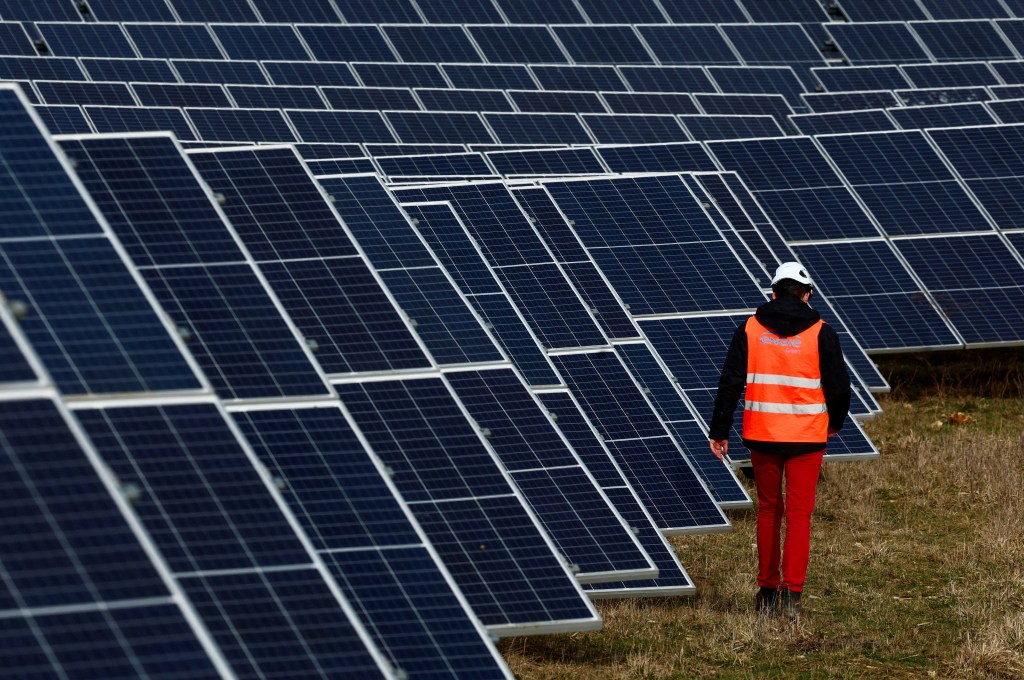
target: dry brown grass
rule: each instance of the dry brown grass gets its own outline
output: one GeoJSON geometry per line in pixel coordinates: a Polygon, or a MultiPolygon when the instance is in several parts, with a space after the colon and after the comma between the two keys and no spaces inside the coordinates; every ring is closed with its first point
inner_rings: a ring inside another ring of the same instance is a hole
{"type": "Polygon", "coordinates": [[[658,599],[599,603],[606,624],[602,632],[505,640],[500,645],[517,678],[631,678],[888,677],[1024,678],[1024,416],[1021,399],[933,398],[910,402],[888,400],[885,414],[867,425],[883,456],[880,460],[827,465],[820,485],[805,603],[809,615],[797,626],[752,615],[754,551],[752,511],[732,513],[733,532],[675,540],[681,559],[699,587],[693,599],[658,599]],[[971,416],[971,422],[956,426],[947,419],[957,411],[971,416]]]}

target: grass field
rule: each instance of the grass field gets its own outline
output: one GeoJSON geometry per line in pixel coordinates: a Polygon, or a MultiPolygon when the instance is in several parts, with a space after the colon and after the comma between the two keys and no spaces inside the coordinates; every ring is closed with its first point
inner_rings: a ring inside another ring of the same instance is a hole
{"type": "Polygon", "coordinates": [[[797,625],[756,616],[751,612],[755,560],[753,511],[731,512],[732,533],[673,539],[682,561],[699,587],[696,597],[600,602],[606,626],[598,633],[506,639],[499,645],[517,678],[660,678],[857,677],[1024,678],[1024,404],[1020,396],[1018,364],[985,370],[986,356],[963,362],[963,352],[953,366],[933,370],[925,387],[911,357],[895,361],[888,374],[895,391],[883,401],[884,414],[866,425],[882,456],[879,460],[825,465],[814,518],[811,560],[803,603],[808,615],[797,625]]]}

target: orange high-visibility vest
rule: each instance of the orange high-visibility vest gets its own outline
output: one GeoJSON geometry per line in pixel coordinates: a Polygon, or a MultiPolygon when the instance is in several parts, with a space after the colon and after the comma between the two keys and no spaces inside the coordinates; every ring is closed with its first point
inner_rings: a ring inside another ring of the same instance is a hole
{"type": "Polygon", "coordinates": [[[751,315],[745,326],[748,348],[746,390],[744,400],[743,425],[743,438],[754,441],[823,443],[827,441],[829,419],[822,385],[819,359],[818,338],[823,322],[819,321],[799,334],[792,336],[778,336],[751,315]]]}

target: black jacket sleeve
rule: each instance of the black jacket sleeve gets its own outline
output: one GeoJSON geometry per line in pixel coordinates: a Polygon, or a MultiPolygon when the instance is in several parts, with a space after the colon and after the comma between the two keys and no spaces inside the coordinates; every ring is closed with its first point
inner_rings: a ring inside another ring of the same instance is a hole
{"type": "Polygon", "coordinates": [[[851,400],[851,386],[838,335],[828,324],[824,324],[819,334],[819,357],[822,380],[822,385],[829,417],[829,430],[838,431],[842,428],[849,411],[851,400]]]}
{"type": "Polygon", "coordinates": [[[709,438],[717,440],[727,439],[734,420],[734,414],[746,383],[747,361],[747,338],[745,329],[746,320],[736,330],[729,347],[720,378],[709,430],[709,438]]]}

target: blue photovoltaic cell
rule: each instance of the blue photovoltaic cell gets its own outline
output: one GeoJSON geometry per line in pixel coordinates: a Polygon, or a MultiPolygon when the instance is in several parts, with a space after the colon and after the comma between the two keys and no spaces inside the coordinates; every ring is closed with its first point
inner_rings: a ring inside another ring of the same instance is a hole
{"type": "Polygon", "coordinates": [[[258,8],[264,23],[338,23],[340,18],[331,5],[320,0],[263,0],[258,8]]]}
{"type": "Polygon", "coordinates": [[[507,93],[510,98],[521,112],[551,112],[572,113],[595,112],[603,113],[608,111],[597,92],[535,90],[513,91],[507,93]]]}
{"type": "MultiPolygon", "coordinates": [[[[450,80],[453,87],[461,89],[536,89],[538,86],[531,76],[526,66],[521,64],[502,64],[490,65],[468,64],[464,65],[452,64],[443,64],[442,68],[445,74],[450,80]]],[[[446,87],[445,83],[438,87],[446,87]]]]}
{"type": "Polygon", "coordinates": [[[349,143],[372,142],[392,142],[397,141],[378,111],[319,111],[291,110],[286,112],[288,118],[298,133],[300,139],[305,142],[349,143]]]}
{"type": "Polygon", "coordinates": [[[892,130],[898,129],[896,124],[886,111],[881,109],[867,109],[858,111],[805,114],[795,114],[790,116],[790,120],[802,134],[809,135],[892,130]]]}
{"type": "Polygon", "coordinates": [[[1024,268],[1013,256],[1011,250],[997,234],[975,236],[897,240],[892,243],[935,298],[943,312],[967,343],[1021,341],[1024,322],[1024,268]]]}
{"type": "Polygon", "coordinates": [[[815,23],[824,21],[826,17],[824,10],[818,3],[808,3],[801,0],[777,0],[769,3],[745,2],[744,6],[755,23],[774,22],[800,22],[815,23]]]}
{"type": "Polygon", "coordinates": [[[428,23],[471,24],[487,24],[502,23],[502,19],[492,2],[485,0],[418,0],[418,4],[428,23]]]}
{"type": "Polygon", "coordinates": [[[132,88],[142,105],[148,107],[195,107],[230,108],[232,105],[223,86],[218,84],[157,84],[135,83],[132,88]]]}
{"type": "Polygon", "coordinates": [[[0,0],[0,15],[6,21],[69,21],[76,22],[81,21],[81,15],[74,5],[58,0],[36,0],[29,5],[20,0],[0,0]]]}
{"type": "Polygon", "coordinates": [[[162,136],[119,138],[91,138],[62,141],[62,146],[66,153],[76,160],[78,174],[137,266],[151,266],[241,261],[243,256],[202,186],[170,137],[162,136]]]}
{"type": "Polygon", "coordinates": [[[887,233],[895,235],[966,231],[992,230],[983,215],[921,132],[907,132],[828,136],[817,139],[887,233]]]}
{"type": "Polygon", "coordinates": [[[13,337],[9,329],[5,325],[0,325],[0,383],[36,382],[39,378],[13,337]]]}
{"type": "Polygon", "coordinates": [[[259,19],[248,2],[244,0],[225,0],[214,5],[204,0],[170,0],[182,21],[189,22],[215,22],[219,21],[228,22],[257,23],[259,19]]]}
{"type": "Polygon", "coordinates": [[[937,61],[976,61],[994,59],[1013,59],[1017,56],[990,21],[979,21],[935,22],[914,22],[910,25],[937,61]]]}
{"type": "Polygon", "coordinates": [[[210,187],[228,198],[223,208],[306,340],[316,342],[315,357],[327,373],[382,371],[427,367],[428,361],[364,261],[359,256],[325,199],[296,156],[287,149],[196,154],[191,157],[210,187]]]}
{"type": "Polygon", "coordinates": [[[195,135],[180,109],[174,108],[110,107],[86,107],[86,112],[98,133],[125,132],[144,132],[171,131],[179,140],[195,140],[195,135]]]}
{"type": "Polygon", "coordinates": [[[2,56],[0,60],[0,79],[7,80],[60,80],[64,81],[73,80],[86,80],[86,75],[75,59],[56,57],[50,57],[42,60],[38,57],[2,56]]]}
{"type": "Polygon", "coordinates": [[[561,380],[555,372],[550,360],[541,349],[539,343],[507,296],[502,293],[469,296],[469,301],[480,315],[491,327],[499,343],[531,386],[548,386],[561,384],[561,380]]]}
{"type": "Polygon", "coordinates": [[[556,26],[552,29],[574,62],[578,64],[653,64],[654,60],[631,26],[556,26]]]}
{"type": "Polygon", "coordinates": [[[812,73],[824,86],[825,90],[832,92],[867,90],[888,90],[904,88],[913,86],[898,66],[892,65],[880,66],[834,67],[812,69],[812,73]]]}
{"type": "Polygon", "coordinates": [[[988,86],[988,90],[996,100],[1011,99],[1018,99],[1024,96],[1024,85],[1017,84],[1011,85],[1002,85],[988,86]]]}
{"type": "MultiPolygon", "coordinates": [[[[308,45],[316,61],[338,62],[357,61],[396,61],[395,55],[377,26],[364,25],[358,26],[318,25],[314,26],[301,26],[296,29],[308,45]]],[[[288,57],[305,59],[306,57],[288,57]]],[[[410,59],[408,61],[423,61],[410,59]]]]}
{"type": "Polygon", "coordinates": [[[669,144],[614,146],[599,147],[595,150],[612,172],[670,172],[693,171],[714,171],[718,169],[714,161],[703,145],[696,143],[677,143],[669,144]]]}
{"type": "Polygon", "coordinates": [[[542,88],[546,90],[612,91],[627,91],[627,86],[614,68],[609,66],[554,66],[537,65],[530,68],[542,88]]]}
{"type": "Polygon", "coordinates": [[[940,127],[956,127],[986,125],[991,125],[998,122],[982,102],[969,102],[957,104],[909,107],[897,107],[889,109],[889,114],[905,129],[920,129],[940,127]]]}
{"type": "Polygon", "coordinates": [[[382,673],[319,572],[311,567],[282,570],[204,575],[181,578],[180,583],[212,637],[221,648],[228,662],[239,677],[258,677],[280,672],[282,659],[288,659],[286,673],[293,676],[342,675],[355,678],[380,678],[382,673]]]}
{"type": "Polygon", "coordinates": [[[34,25],[43,37],[51,53],[57,56],[80,57],[102,57],[133,58],[138,56],[122,30],[120,24],[74,23],[45,23],[41,22],[34,25]]]}
{"type": "MultiPolygon", "coordinates": [[[[269,142],[289,142],[298,141],[288,125],[281,110],[261,109],[242,110],[211,108],[187,108],[186,113],[198,132],[200,139],[208,141],[269,142]]],[[[322,141],[303,138],[303,141],[322,141]]]]}
{"type": "Polygon", "coordinates": [[[263,410],[233,414],[264,466],[287,484],[286,500],[315,546],[320,554],[375,641],[397,667],[420,669],[440,676],[479,673],[497,673],[496,660],[420,538],[403,509],[340,412],[334,408],[263,410]]]}
{"type": "MultiPolygon", "coordinates": [[[[903,65],[902,70],[912,80],[912,86],[918,88],[930,88],[993,85],[1001,84],[1000,80],[985,62],[981,62],[965,63],[903,65]]],[[[905,86],[891,88],[900,89],[905,86]]]]}
{"type": "Polygon", "coordinates": [[[694,417],[674,385],[656,360],[647,344],[624,344],[615,349],[634,377],[649,394],[653,404],[707,487],[715,501],[719,503],[748,503],[749,498],[735,476],[723,462],[714,457],[708,449],[706,432],[694,421],[694,417]]]}
{"type": "Polygon", "coordinates": [[[601,174],[606,171],[592,148],[574,148],[572,149],[547,149],[532,151],[489,152],[485,155],[489,161],[502,176],[519,175],[560,175],[583,174],[601,174]]]}
{"type": "Polygon", "coordinates": [[[579,4],[592,23],[602,24],[607,23],[617,24],[636,23],[663,23],[666,19],[652,0],[641,0],[627,5],[613,0],[579,0],[579,4]]]}
{"type": "Polygon", "coordinates": [[[296,144],[294,147],[299,156],[306,160],[332,159],[359,158],[363,156],[363,148],[356,144],[311,143],[313,144],[296,144]]]}
{"type": "Polygon", "coordinates": [[[87,104],[132,106],[136,104],[127,85],[122,83],[76,82],[35,81],[35,85],[43,101],[48,104],[86,105],[87,104]]]}
{"type": "Polygon", "coordinates": [[[602,93],[602,97],[607,103],[609,109],[614,113],[632,113],[669,114],[673,115],[698,113],[699,110],[690,94],[676,93],[625,93],[614,92],[610,93],[602,93]]]}
{"type": "Polygon", "coordinates": [[[546,26],[472,26],[466,28],[488,61],[493,63],[520,64],[569,63],[568,59],[546,26]]]}
{"type": "Polygon", "coordinates": [[[722,91],[726,93],[738,93],[781,94],[792,107],[803,107],[803,101],[799,95],[806,90],[791,66],[779,67],[764,66],[754,67],[710,66],[708,72],[722,91]]]}
{"type": "Polygon", "coordinates": [[[893,21],[919,19],[927,19],[926,15],[916,0],[887,0],[887,2],[879,2],[875,0],[843,0],[842,5],[844,12],[854,22],[893,21]]]}
{"type": "Polygon", "coordinates": [[[312,560],[276,503],[259,473],[253,466],[216,405],[202,404],[111,408],[81,411],[76,414],[103,460],[122,483],[133,483],[145,490],[132,507],[173,572],[186,572],[309,564],[312,560]]]}
{"type": "Polygon", "coordinates": [[[449,86],[437,64],[402,64],[380,63],[353,63],[352,67],[362,81],[362,85],[374,87],[442,88],[449,86]]]}
{"type": "Polygon", "coordinates": [[[428,242],[441,263],[451,275],[459,287],[468,295],[499,293],[501,289],[492,272],[467,234],[462,222],[447,203],[403,205],[403,209],[417,222],[416,228],[428,242]]]}
{"type": "Polygon", "coordinates": [[[296,337],[272,302],[262,284],[247,264],[214,266],[191,266],[144,270],[145,277],[170,317],[191,335],[186,342],[212,384],[223,398],[253,398],[327,394],[327,389],[296,337]]]}
{"type": "Polygon", "coordinates": [[[237,84],[267,84],[268,80],[262,71],[258,62],[252,61],[180,60],[171,60],[171,64],[184,83],[237,84]]]}
{"type": "Polygon", "coordinates": [[[283,85],[342,86],[356,86],[358,83],[349,65],[345,63],[331,62],[316,63],[308,62],[286,62],[265,61],[261,63],[269,75],[273,83],[283,85]]]}
{"type": "Polygon", "coordinates": [[[404,88],[370,88],[348,87],[324,87],[319,88],[332,108],[342,110],[367,110],[371,111],[388,110],[420,110],[420,106],[410,89],[404,88]]]}
{"type": "Polygon", "coordinates": [[[695,66],[622,66],[619,71],[635,92],[691,93],[696,92],[714,92],[718,90],[704,68],[695,66]]]}
{"type": "Polygon", "coordinates": [[[877,229],[809,138],[782,138],[762,140],[709,142],[708,148],[727,170],[735,171],[745,182],[784,237],[791,240],[878,236],[877,229]]]}
{"type": "Polygon", "coordinates": [[[125,26],[126,31],[138,49],[141,56],[147,58],[200,59],[223,59],[224,55],[214,40],[208,27],[203,24],[130,24],[125,26]]]}
{"type": "Polygon", "coordinates": [[[391,177],[432,177],[445,176],[462,177],[471,176],[494,177],[495,173],[479,153],[466,153],[462,154],[450,154],[388,157],[377,157],[376,161],[384,175],[391,177]]]}
{"type": "Polygon", "coordinates": [[[696,141],[730,139],[785,136],[785,132],[781,129],[776,119],[768,115],[681,115],[678,119],[696,141]]]}
{"type": "Polygon", "coordinates": [[[38,105],[34,108],[47,130],[52,134],[86,134],[94,132],[80,106],[60,105],[38,105]]]}
{"type": "Polygon", "coordinates": [[[650,563],[599,491],[595,481],[587,475],[567,443],[560,437],[549,416],[513,371],[502,370],[447,373],[446,378],[476,423],[490,431],[488,441],[563,554],[573,563],[579,566],[581,575],[605,572],[647,570],[650,563]]]}
{"type": "Polygon", "coordinates": [[[906,23],[878,23],[862,24],[831,22],[826,26],[842,53],[853,65],[882,64],[925,63],[932,60],[906,23]]]}
{"type": "MultiPolygon", "coordinates": [[[[60,413],[53,401],[37,400],[0,401],[0,467],[4,471],[2,489],[5,507],[3,522],[5,537],[0,552],[5,568],[5,586],[0,593],[0,610],[78,605],[89,607],[120,600],[169,597],[169,592],[60,413]],[[100,525],[103,529],[102,541],[95,534],[100,525]]],[[[10,661],[6,646],[0,655],[10,661]]]]}
{"type": "Polygon", "coordinates": [[[97,21],[117,21],[121,22],[134,21],[159,22],[172,22],[176,20],[164,0],[105,0],[95,8],[89,5],[89,11],[95,15],[97,21]]]}
{"type": "Polygon", "coordinates": [[[661,4],[673,23],[685,24],[696,23],[725,23],[744,22],[748,20],[746,16],[738,3],[727,2],[723,3],[694,3],[690,0],[661,0],[661,4]]]}
{"type": "Polygon", "coordinates": [[[792,246],[799,260],[815,272],[815,281],[846,322],[850,330],[865,349],[889,349],[937,346],[958,346],[960,342],[921,289],[912,279],[889,245],[881,241],[792,246]]]}
{"type": "Polygon", "coordinates": [[[611,143],[634,144],[685,141],[689,141],[689,137],[674,116],[668,115],[622,114],[582,114],[580,117],[590,130],[598,143],[611,143]]]}
{"type": "Polygon", "coordinates": [[[877,91],[826,93],[805,93],[802,97],[812,112],[828,112],[884,108],[901,105],[900,101],[892,91],[884,90],[877,91]]]}
{"type": "Polygon", "coordinates": [[[812,41],[802,26],[794,24],[766,24],[757,23],[727,25],[722,27],[723,32],[735,47],[746,64],[772,64],[812,66],[824,66],[825,62],[821,48],[812,41]]]}
{"type": "Polygon", "coordinates": [[[1008,124],[1024,122],[1024,99],[1012,99],[1008,100],[1004,100],[989,102],[988,106],[993,113],[999,118],[1001,122],[1008,124]]]}
{"type": "Polygon", "coordinates": [[[694,95],[699,106],[708,114],[763,115],[774,115],[781,128],[786,129],[788,125],[788,117],[793,111],[782,95],[758,95],[698,93],[694,95]]]}
{"type": "MultiPolygon", "coordinates": [[[[461,26],[387,26],[383,31],[394,47],[402,61],[411,62],[444,62],[471,63],[484,61],[461,26]]],[[[344,58],[332,56],[335,60],[366,61],[381,60],[375,57],[344,58]]]]}
{"type": "Polygon", "coordinates": [[[497,0],[497,4],[511,23],[518,24],[578,23],[584,23],[585,20],[572,0],[497,0]]]}
{"type": "MultiPolygon", "coordinates": [[[[433,112],[403,112],[388,112],[384,115],[394,128],[400,142],[407,143],[458,143],[462,144],[491,143],[495,141],[478,113],[460,112],[443,113],[433,112]]],[[[383,141],[374,139],[369,141],[383,141]]]]}
{"type": "Polygon", "coordinates": [[[393,471],[392,479],[484,625],[492,625],[592,618],[591,611],[545,542],[538,527],[530,521],[518,497],[449,391],[439,379],[427,379],[338,385],[339,394],[375,452],[393,471]]]}
{"type": "Polygon", "coordinates": [[[987,88],[979,87],[941,88],[898,90],[893,93],[901,105],[906,106],[945,104],[964,102],[989,101],[992,97],[987,88]]]}
{"type": "Polygon", "coordinates": [[[309,56],[292,25],[249,25],[212,25],[211,29],[223,47],[229,59],[244,60],[308,60],[309,56]]]}
{"type": "Polygon", "coordinates": [[[505,92],[493,90],[417,89],[416,94],[426,110],[441,111],[513,111],[514,109],[505,92]]]}
{"type": "Polygon", "coordinates": [[[727,522],[643,395],[614,352],[554,356],[553,360],[590,420],[595,426],[639,497],[662,530],[684,530],[689,528],[727,526],[727,522]]]}
{"type": "Polygon", "coordinates": [[[1020,154],[1024,140],[1024,125],[1004,125],[964,129],[931,130],[927,133],[1000,228],[1013,228],[1024,224],[1024,205],[1019,197],[1024,186],[1024,157],[1020,154]]]}
{"type": "Polygon", "coordinates": [[[239,108],[318,109],[325,109],[329,107],[320,95],[317,89],[313,87],[269,85],[264,86],[256,85],[227,85],[226,90],[239,108]]]}
{"type": "Polygon", "coordinates": [[[65,394],[100,394],[200,388],[200,384],[151,305],[106,237],[42,241],[13,241],[4,243],[0,271],[0,287],[8,298],[25,301],[30,311],[19,323],[56,383],[65,394]]]}
{"type": "Polygon", "coordinates": [[[81,63],[92,80],[97,81],[156,82],[177,82],[177,78],[166,60],[130,59],[109,59],[81,58],[81,63]]]}
{"type": "Polygon", "coordinates": [[[504,144],[590,144],[592,140],[586,129],[576,115],[572,114],[489,113],[482,115],[493,130],[498,142],[504,144]]]}
{"type": "Polygon", "coordinates": [[[385,2],[367,3],[363,0],[335,0],[335,4],[349,23],[365,23],[369,24],[386,23],[421,23],[422,19],[409,0],[389,0],[385,2]]]}
{"type": "Polygon", "coordinates": [[[739,64],[740,60],[722,33],[714,26],[680,26],[639,26],[638,30],[662,65],[684,65],[739,64]]]}

